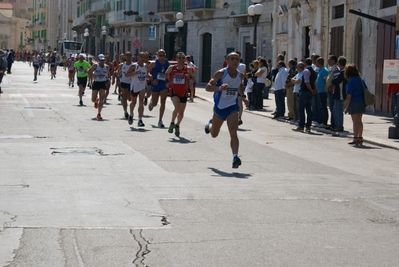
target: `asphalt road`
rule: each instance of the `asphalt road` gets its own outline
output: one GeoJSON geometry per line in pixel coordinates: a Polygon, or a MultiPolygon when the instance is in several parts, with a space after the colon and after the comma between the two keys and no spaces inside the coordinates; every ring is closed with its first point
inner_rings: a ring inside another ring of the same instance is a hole
{"type": "MultiPolygon", "coordinates": [[[[15,267],[89,267],[116,266],[182,267],[299,266],[399,266],[399,172],[397,151],[371,145],[355,148],[348,145],[347,140],[325,135],[321,133],[302,134],[291,131],[292,126],[246,112],[243,118],[244,124],[239,128],[241,168],[231,169],[231,157],[227,127],[223,127],[219,137],[214,139],[204,133],[204,125],[212,116],[212,103],[199,99],[192,103],[188,103],[179,138],[157,127],[158,106],[151,112],[145,109],[144,128],[138,129],[136,119],[131,128],[123,117],[123,111],[115,95],[111,95],[103,113],[103,121],[95,120],[96,112],[90,101],[91,90],[87,90],[83,107],[78,106],[77,88],[68,88],[67,73],[59,67],[57,78],[52,81],[47,70],[33,83],[33,71],[27,64],[16,62],[13,67],[13,73],[5,77],[2,86],[4,92],[0,97],[0,266],[15,267]]],[[[168,98],[164,121],[165,125],[169,125],[172,104],[168,98]]]]}

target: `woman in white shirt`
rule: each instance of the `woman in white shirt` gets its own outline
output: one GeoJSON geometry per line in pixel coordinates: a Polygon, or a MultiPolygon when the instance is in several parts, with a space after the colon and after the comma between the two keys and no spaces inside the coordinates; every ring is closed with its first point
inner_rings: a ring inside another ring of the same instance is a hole
{"type": "Polygon", "coordinates": [[[266,78],[268,74],[267,62],[265,58],[260,58],[259,60],[258,58],[259,64],[259,68],[257,72],[255,74],[256,79],[257,77],[256,83],[253,89],[254,110],[258,110],[263,109],[263,91],[265,87],[265,84],[266,78]]]}

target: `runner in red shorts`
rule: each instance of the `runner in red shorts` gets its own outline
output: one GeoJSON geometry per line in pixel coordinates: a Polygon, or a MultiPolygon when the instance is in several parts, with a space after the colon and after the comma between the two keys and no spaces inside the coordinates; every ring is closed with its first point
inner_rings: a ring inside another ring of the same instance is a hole
{"type": "Polygon", "coordinates": [[[168,129],[168,133],[173,133],[173,129],[175,132],[175,134],[178,138],[180,135],[180,125],[182,120],[184,116],[184,112],[186,107],[188,94],[188,83],[190,79],[194,76],[193,70],[185,65],[186,55],[182,52],[178,52],[176,55],[177,65],[170,65],[166,72],[167,84],[171,89],[171,98],[174,105],[174,108],[170,125],[168,129]],[[177,124],[174,123],[177,116],[177,124]]]}

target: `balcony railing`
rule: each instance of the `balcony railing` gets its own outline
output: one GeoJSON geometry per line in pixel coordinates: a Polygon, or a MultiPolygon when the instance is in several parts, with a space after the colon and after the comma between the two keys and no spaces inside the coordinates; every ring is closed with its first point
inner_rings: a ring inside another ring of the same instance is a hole
{"type": "Polygon", "coordinates": [[[112,24],[118,24],[124,23],[128,24],[137,23],[144,23],[159,22],[159,17],[156,15],[150,15],[147,13],[140,13],[136,15],[130,15],[132,16],[126,15],[124,14],[125,10],[121,10],[119,11],[114,11],[107,13],[107,18],[109,23],[112,24]]]}
{"type": "Polygon", "coordinates": [[[93,2],[91,4],[91,8],[90,8],[92,12],[107,12],[111,10],[109,1],[105,0],[99,0],[101,1],[93,2]]]}
{"type": "Polygon", "coordinates": [[[186,10],[195,9],[214,9],[215,7],[215,1],[213,0],[186,0],[186,10]]]}
{"type": "Polygon", "coordinates": [[[182,1],[180,0],[158,0],[158,12],[178,12],[182,11],[182,1]]]}

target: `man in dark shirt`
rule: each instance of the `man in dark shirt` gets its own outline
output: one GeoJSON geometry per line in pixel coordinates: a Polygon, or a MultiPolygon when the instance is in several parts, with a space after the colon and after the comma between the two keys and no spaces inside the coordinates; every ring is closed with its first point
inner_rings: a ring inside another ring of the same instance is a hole
{"type": "Polygon", "coordinates": [[[344,107],[344,103],[346,96],[346,84],[347,82],[344,76],[344,72],[345,66],[347,61],[345,57],[342,56],[338,58],[338,67],[334,73],[333,80],[332,78],[333,92],[334,104],[333,111],[334,125],[335,127],[330,130],[337,132],[344,130],[343,124],[344,120],[344,112],[343,114],[344,107]]]}
{"type": "Polygon", "coordinates": [[[317,94],[316,85],[316,81],[317,75],[312,66],[312,60],[309,58],[307,58],[304,63],[305,63],[305,69],[303,73],[302,82],[300,86],[298,103],[299,123],[297,128],[291,130],[303,132],[305,125],[305,109],[306,111],[307,118],[306,121],[306,132],[310,133],[312,120],[312,113],[311,106],[313,95],[317,94]]]}

